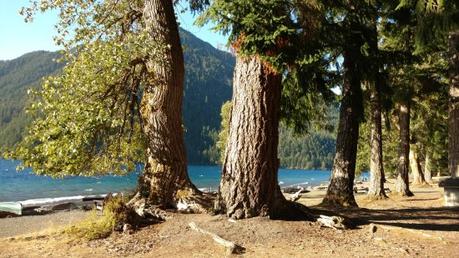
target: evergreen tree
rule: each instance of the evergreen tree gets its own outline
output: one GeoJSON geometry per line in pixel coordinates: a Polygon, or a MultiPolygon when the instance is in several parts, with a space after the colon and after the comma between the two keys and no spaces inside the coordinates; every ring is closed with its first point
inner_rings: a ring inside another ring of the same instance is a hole
{"type": "MultiPolygon", "coordinates": [[[[295,65],[301,67],[312,62],[304,57],[300,61],[298,56],[305,53],[298,44],[304,40],[308,41],[308,35],[311,31],[302,27],[303,14],[296,2],[274,0],[254,1],[235,0],[237,1],[214,1],[203,17],[214,21],[217,25],[216,29],[230,34],[230,41],[237,57],[233,85],[233,93],[231,117],[220,186],[220,204],[228,216],[239,219],[260,216],[280,217],[302,215],[287,202],[280,191],[277,181],[279,162],[277,155],[278,143],[278,131],[280,115],[283,74],[292,75],[302,69],[295,69],[295,65]]],[[[315,60],[313,56],[308,56],[309,59],[315,60]]],[[[307,8],[314,8],[311,4],[307,8]]]]}
{"type": "Polygon", "coordinates": [[[448,156],[448,160],[450,173],[453,178],[459,177],[459,87],[459,52],[459,3],[454,0],[446,0],[442,1],[434,0],[421,0],[413,1],[401,0],[399,7],[401,8],[405,7],[416,11],[417,15],[416,52],[421,53],[427,51],[437,50],[447,44],[449,53],[449,78],[450,82],[449,99],[448,156]]]}

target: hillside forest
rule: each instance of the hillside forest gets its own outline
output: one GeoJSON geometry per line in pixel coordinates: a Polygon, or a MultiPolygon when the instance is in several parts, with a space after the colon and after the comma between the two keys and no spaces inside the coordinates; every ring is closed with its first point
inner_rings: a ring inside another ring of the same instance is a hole
{"type": "MultiPolygon", "coordinates": [[[[185,129],[185,142],[189,164],[219,164],[219,152],[215,152],[217,139],[215,137],[220,129],[220,111],[223,103],[231,98],[232,72],[234,68],[235,57],[231,54],[214,48],[181,28],[180,33],[184,50],[185,68],[185,87],[184,92],[183,115],[185,129]]],[[[4,150],[10,148],[20,141],[31,119],[27,114],[26,109],[30,102],[30,98],[27,94],[28,90],[39,88],[44,77],[60,73],[64,64],[59,59],[63,56],[57,52],[38,51],[26,54],[16,59],[7,61],[0,61],[0,149],[4,150]]],[[[281,141],[279,148],[281,155],[282,167],[291,168],[314,169],[330,169],[333,161],[334,145],[334,138],[332,134],[324,133],[319,131],[310,133],[311,137],[300,134],[294,136],[286,126],[281,133],[281,141]],[[301,149],[301,154],[295,151],[301,149]]]]}

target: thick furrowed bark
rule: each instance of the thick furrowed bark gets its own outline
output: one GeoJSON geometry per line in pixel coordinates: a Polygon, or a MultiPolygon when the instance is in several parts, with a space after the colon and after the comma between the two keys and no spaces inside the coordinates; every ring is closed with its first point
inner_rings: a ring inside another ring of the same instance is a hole
{"type": "Polygon", "coordinates": [[[383,162],[383,153],[382,149],[383,145],[382,138],[382,112],[381,101],[382,79],[380,72],[380,67],[378,59],[379,55],[378,41],[377,24],[378,16],[375,8],[373,15],[369,25],[370,32],[368,40],[370,51],[370,57],[374,63],[371,67],[371,72],[370,81],[368,82],[370,93],[370,111],[371,115],[370,122],[371,126],[370,145],[371,154],[370,155],[370,177],[368,197],[374,199],[382,199],[387,198],[384,188],[384,184],[385,180],[383,162]]]}
{"type": "Polygon", "coordinates": [[[362,113],[362,94],[360,85],[361,81],[358,68],[357,61],[359,57],[359,49],[354,47],[344,51],[344,72],[343,95],[341,103],[339,124],[336,145],[336,151],[330,184],[322,204],[326,205],[347,207],[348,206],[357,206],[353,193],[353,186],[355,174],[356,156],[359,131],[359,120],[362,113]]]}
{"type": "Polygon", "coordinates": [[[396,192],[403,196],[413,196],[413,194],[409,188],[409,158],[410,146],[409,142],[410,138],[410,107],[408,102],[405,103],[401,102],[399,110],[399,127],[400,133],[399,156],[398,173],[396,185],[396,192]]]}
{"type": "Polygon", "coordinates": [[[370,99],[371,105],[371,134],[370,145],[371,149],[370,164],[370,178],[368,196],[370,198],[378,199],[382,199],[387,198],[384,188],[384,170],[383,163],[382,140],[381,99],[380,94],[380,88],[377,81],[372,91],[370,99]]]}
{"type": "Polygon", "coordinates": [[[183,54],[174,13],[172,1],[152,0],[145,0],[144,15],[145,26],[150,32],[150,36],[162,46],[166,46],[163,51],[164,58],[160,60],[152,60],[146,62],[148,73],[153,75],[152,82],[144,86],[144,92],[141,102],[141,111],[142,127],[147,143],[147,158],[144,171],[139,180],[139,193],[137,197],[145,200],[148,205],[153,205],[163,208],[177,208],[177,204],[194,198],[193,196],[201,194],[191,182],[187,173],[187,164],[182,125],[182,106],[184,75],[184,65],[183,54]]]}
{"type": "Polygon", "coordinates": [[[231,118],[230,123],[230,128],[223,167],[220,188],[219,206],[231,218],[240,219],[258,216],[282,217],[282,215],[290,206],[282,194],[278,185],[277,177],[279,162],[277,156],[281,85],[281,75],[276,72],[268,65],[256,57],[242,57],[238,56],[235,68],[231,118]]]}
{"type": "Polygon", "coordinates": [[[448,154],[449,164],[449,168],[450,174],[452,178],[459,178],[459,29],[450,33],[449,37],[450,59],[450,72],[449,107],[449,130],[448,134],[449,140],[449,150],[448,154]]]}

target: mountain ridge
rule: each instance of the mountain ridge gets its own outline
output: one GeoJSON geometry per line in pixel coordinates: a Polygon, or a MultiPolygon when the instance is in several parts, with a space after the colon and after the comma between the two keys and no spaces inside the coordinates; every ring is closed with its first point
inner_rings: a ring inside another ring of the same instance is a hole
{"type": "MultiPolygon", "coordinates": [[[[180,29],[182,44],[184,49],[185,69],[185,84],[183,108],[183,119],[186,130],[185,139],[189,162],[193,164],[206,164],[210,163],[208,159],[202,152],[212,143],[206,131],[219,128],[219,117],[221,105],[230,98],[232,93],[231,82],[235,62],[234,58],[230,53],[216,49],[208,43],[203,41],[184,29],[180,29]]],[[[39,88],[43,77],[58,73],[64,64],[53,61],[60,57],[59,51],[52,51],[39,50],[26,53],[15,59],[0,61],[0,149],[10,147],[20,140],[26,126],[30,121],[24,110],[28,103],[27,90],[31,88],[39,88]]]]}

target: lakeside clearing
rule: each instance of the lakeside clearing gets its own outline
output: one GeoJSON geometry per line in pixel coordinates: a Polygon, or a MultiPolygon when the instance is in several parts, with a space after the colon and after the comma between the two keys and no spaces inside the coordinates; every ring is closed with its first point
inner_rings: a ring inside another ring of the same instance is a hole
{"type": "MultiPolygon", "coordinates": [[[[321,228],[315,223],[300,221],[276,221],[263,218],[255,218],[233,222],[229,221],[223,216],[212,216],[204,214],[174,214],[172,219],[160,224],[148,226],[131,235],[116,233],[106,239],[91,241],[73,240],[67,235],[60,233],[62,228],[83,219],[85,213],[81,211],[62,212],[48,215],[0,219],[0,257],[84,257],[88,256],[95,257],[119,256],[128,257],[225,257],[225,248],[215,244],[210,237],[197,233],[188,227],[189,222],[194,222],[202,228],[215,233],[246,248],[245,257],[321,257],[325,256],[356,257],[409,257],[413,256],[430,257],[455,257],[459,252],[459,209],[443,208],[443,190],[435,186],[413,187],[414,197],[405,199],[391,194],[389,199],[380,201],[368,201],[363,193],[356,196],[360,209],[339,212],[343,215],[354,219],[357,224],[357,229],[341,231],[327,228],[321,228]]],[[[311,207],[315,213],[323,213],[323,208],[316,206],[325,194],[325,190],[314,190],[303,195],[299,202],[311,207]]],[[[387,186],[393,189],[393,184],[389,182],[387,186]]]]}

